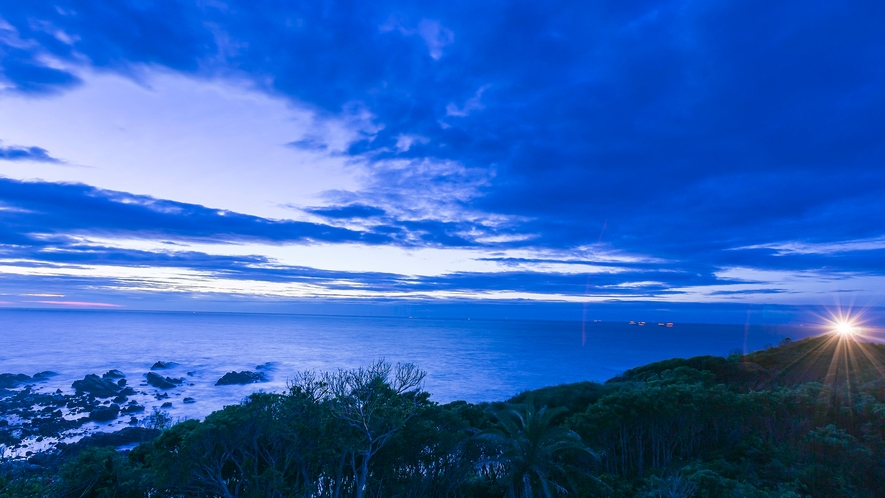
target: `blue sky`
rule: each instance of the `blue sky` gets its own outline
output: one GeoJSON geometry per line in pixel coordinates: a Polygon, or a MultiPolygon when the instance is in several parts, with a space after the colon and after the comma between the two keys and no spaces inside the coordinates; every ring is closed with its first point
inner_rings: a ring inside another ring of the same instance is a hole
{"type": "Polygon", "coordinates": [[[524,304],[649,303],[711,303],[723,306],[883,305],[885,262],[885,10],[875,2],[560,2],[25,2],[1,0],[0,22],[0,307],[119,307],[125,309],[286,309],[315,302],[366,305],[524,304]]]}

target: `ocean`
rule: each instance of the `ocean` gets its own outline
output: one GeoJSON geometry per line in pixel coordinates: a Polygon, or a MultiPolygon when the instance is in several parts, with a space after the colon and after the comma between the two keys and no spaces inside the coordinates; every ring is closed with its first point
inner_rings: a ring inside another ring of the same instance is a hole
{"type": "MultiPolygon", "coordinates": [[[[114,368],[123,371],[133,386],[153,393],[154,389],[143,385],[144,375],[155,361],[170,361],[179,364],[162,375],[186,378],[185,387],[170,390],[172,406],[167,411],[175,418],[200,418],[226,405],[238,402],[254,390],[283,391],[294,373],[307,370],[323,371],[364,366],[378,359],[414,363],[427,372],[425,387],[437,402],[464,400],[472,402],[505,400],[525,390],[578,381],[603,381],[637,366],[664,359],[702,355],[725,355],[736,349],[750,351],[776,344],[786,337],[798,339],[822,332],[809,327],[717,325],[676,323],[671,329],[650,323],[643,327],[625,323],[548,321],[424,319],[298,315],[58,310],[0,310],[0,372],[33,374],[46,369],[61,374],[37,385],[39,389],[71,391],[71,383],[90,373],[100,374],[114,368]],[[251,370],[270,362],[269,382],[239,386],[214,386],[225,372],[251,370]],[[178,402],[185,396],[196,399],[191,405],[178,402]]],[[[145,403],[160,405],[146,396],[145,403]]]]}

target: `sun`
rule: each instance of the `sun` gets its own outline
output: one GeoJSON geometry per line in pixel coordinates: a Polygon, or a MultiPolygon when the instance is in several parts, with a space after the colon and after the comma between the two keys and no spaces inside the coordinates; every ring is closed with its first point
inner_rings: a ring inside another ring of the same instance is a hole
{"type": "Polygon", "coordinates": [[[834,331],[839,335],[843,337],[853,337],[860,332],[860,328],[851,321],[840,321],[835,323],[834,331]]]}
{"type": "Polygon", "coordinates": [[[826,328],[829,329],[830,333],[839,338],[857,340],[867,335],[870,331],[861,327],[866,323],[862,312],[853,312],[850,307],[846,309],[837,306],[837,309],[829,311],[829,317],[822,317],[826,328]]]}

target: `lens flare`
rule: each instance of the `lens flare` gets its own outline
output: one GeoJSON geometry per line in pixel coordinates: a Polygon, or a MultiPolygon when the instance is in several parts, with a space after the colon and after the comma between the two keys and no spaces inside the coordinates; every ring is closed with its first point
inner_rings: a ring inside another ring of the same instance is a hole
{"type": "Polygon", "coordinates": [[[834,331],[839,335],[843,337],[853,337],[860,333],[860,328],[851,321],[840,321],[835,323],[834,331]]]}
{"type": "MultiPolygon", "coordinates": [[[[821,334],[790,343],[786,348],[792,349],[793,355],[781,372],[797,381],[815,380],[841,389],[876,379],[885,379],[885,354],[883,330],[871,323],[862,310],[854,312],[851,308],[845,309],[840,307],[834,311],[828,311],[827,316],[818,315],[821,334]]],[[[850,397],[853,392],[849,389],[842,394],[850,397]]],[[[835,391],[829,391],[828,396],[835,396],[835,391]]]]}
{"type": "Polygon", "coordinates": [[[861,329],[864,322],[863,311],[859,312],[851,309],[853,307],[844,308],[840,306],[836,310],[830,311],[829,317],[823,317],[829,331],[835,336],[841,339],[850,339],[857,340],[864,339],[864,336],[870,331],[861,329]]]}

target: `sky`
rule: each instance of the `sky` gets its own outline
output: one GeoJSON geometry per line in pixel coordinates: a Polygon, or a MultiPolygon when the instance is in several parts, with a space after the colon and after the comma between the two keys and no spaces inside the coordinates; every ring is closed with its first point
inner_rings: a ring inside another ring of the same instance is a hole
{"type": "Polygon", "coordinates": [[[846,305],[868,308],[885,305],[885,10],[879,2],[641,1],[458,2],[40,1],[0,0],[0,307],[364,312],[443,309],[482,314],[481,308],[535,307],[542,314],[618,308],[759,310],[846,305]]]}

